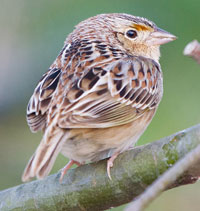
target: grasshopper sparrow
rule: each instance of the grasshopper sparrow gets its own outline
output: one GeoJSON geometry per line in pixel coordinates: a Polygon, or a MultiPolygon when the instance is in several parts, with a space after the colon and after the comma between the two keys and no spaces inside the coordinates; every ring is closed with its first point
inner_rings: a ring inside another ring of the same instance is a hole
{"type": "Polygon", "coordinates": [[[114,159],[121,153],[136,143],[151,121],[156,111],[162,97],[163,91],[163,82],[162,73],[159,62],[160,53],[159,46],[177,38],[175,36],[159,28],[152,22],[144,18],[125,14],[115,14],[103,14],[92,17],[78,24],[72,33],[67,37],[63,48],[54,62],[40,80],[29,102],[27,110],[27,122],[33,132],[43,130],[44,134],[42,139],[38,147],[28,163],[22,177],[22,181],[27,181],[33,177],[42,178],[48,175],[55,161],[57,156],[60,152],[65,156],[69,158],[70,162],[63,168],[60,181],[68,169],[74,164],[81,165],[87,162],[94,162],[105,158],[110,157],[107,162],[107,173],[110,178],[110,169],[113,165],[114,159]]]}

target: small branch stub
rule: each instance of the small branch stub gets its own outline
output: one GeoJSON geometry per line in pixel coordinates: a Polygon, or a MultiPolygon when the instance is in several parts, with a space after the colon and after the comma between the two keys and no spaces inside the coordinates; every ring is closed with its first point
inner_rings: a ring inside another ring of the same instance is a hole
{"type": "Polygon", "coordinates": [[[188,43],[184,49],[183,53],[184,55],[192,57],[194,59],[200,64],[200,43],[196,40],[193,41],[189,43],[188,43]]]}

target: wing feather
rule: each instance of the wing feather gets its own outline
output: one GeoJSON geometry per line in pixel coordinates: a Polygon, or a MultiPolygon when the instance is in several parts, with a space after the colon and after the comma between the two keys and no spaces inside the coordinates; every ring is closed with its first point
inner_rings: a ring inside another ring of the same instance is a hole
{"type": "MultiPolygon", "coordinates": [[[[108,55],[105,57],[96,51],[95,43],[87,43],[93,53],[91,57],[87,57],[86,49],[81,47],[85,43],[77,42],[71,44],[68,50],[61,52],[60,57],[67,58],[65,66],[59,68],[53,64],[47,73],[43,75],[30,100],[27,110],[27,121],[32,131],[37,131],[45,128],[51,122],[55,115],[59,115],[57,124],[62,128],[100,128],[117,126],[131,122],[143,115],[147,110],[155,108],[159,103],[162,96],[162,80],[160,66],[154,61],[148,58],[133,56],[122,56],[121,60],[116,54],[116,58],[108,55]],[[64,53],[65,57],[61,55],[64,53]]],[[[58,56],[58,61],[60,61],[58,56]]]]}
{"type": "Polygon", "coordinates": [[[43,75],[42,79],[39,82],[29,102],[27,109],[27,121],[30,128],[32,132],[35,132],[44,128],[45,128],[46,120],[46,114],[48,110],[59,81],[61,70],[57,68],[51,68],[53,69],[49,69],[47,73],[43,75]]]}
{"type": "Polygon", "coordinates": [[[98,68],[98,72],[94,71],[94,69],[90,69],[87,73],[80,78],[72,89],[68,90],[65,97],[68,99],[68,105],[60,106],[61,113],[58,124],[61,128],[101,128],[117,126],[131,122],[143,115],[147,110],[155,108],[160,101],[162,94],[162,84],[161,73],[159,65],[152,60],[141,57],[131,57],[133,58],[123,59],[116,61],[104,68],[98,68]]]}

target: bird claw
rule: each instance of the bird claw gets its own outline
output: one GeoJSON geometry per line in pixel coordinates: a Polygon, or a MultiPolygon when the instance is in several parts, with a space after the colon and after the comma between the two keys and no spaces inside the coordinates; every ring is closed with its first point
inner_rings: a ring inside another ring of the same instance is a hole
{"type": "Polygon", "coordinates": [[[114,161],[120,153],[118,152],[115,153],[108,159],[107,164],[107,174],[110,180],[112,180],[110,172],[110,168],[114,167],[113,166],[113,163],[114,161]]]}
{"type": "Polygon", "coordinates": [[[107,174],[110,180],[112,180],[110,172],[110,168],[114,167],[113,166],[113,164],[112,160],[109,159],[107,162],[107,174]]]}
{"type": "Polygon", "coordinates": [[[82,165],[78,162],[73,160],[70,160],[66,165],[65,167],[61,169],[61,175],[59,181],[61,184],[62,182],[62,181],[64,177],[64,176],[71,167],[74,163],[75,164],[79,166],[82,165]]]}
{"type": "Polygon", "coordinates": [[[64,176],[73,164],[72,165],[68,165],[69,163],[65,166],[65,167],[61,169],[61,175],[59,179],[59,182],[62,183],[62,181],[64,177],[64,176]]]}

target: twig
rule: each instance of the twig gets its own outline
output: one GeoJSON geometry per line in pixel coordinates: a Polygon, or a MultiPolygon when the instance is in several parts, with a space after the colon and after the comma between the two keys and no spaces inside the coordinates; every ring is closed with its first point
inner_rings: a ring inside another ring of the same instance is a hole
{"type": "Polygon", "coordinates": [[[194,149],[190,152],[183,158],[180,160],[173,166],[167,171],[150,186],[148,187],[144,193],[139,196],[136,200],[129,204],[125,211],[141,211],[159,195],[160,195],[160,193],[166,189],[176,180],[187,170],[198,162],[200,161],[200,145],[199,145],[194,149]]]}

